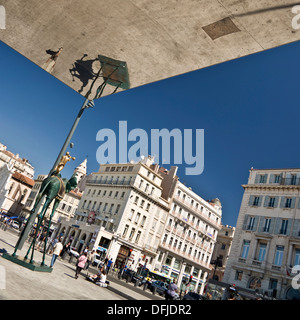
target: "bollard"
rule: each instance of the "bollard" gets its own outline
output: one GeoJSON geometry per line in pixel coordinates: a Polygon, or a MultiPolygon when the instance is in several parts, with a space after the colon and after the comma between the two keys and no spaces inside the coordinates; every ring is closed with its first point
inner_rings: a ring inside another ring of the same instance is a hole
{"type": "Polygon", "coordinates": [[[69,261],[70,265],[71,264],[73,259],[73,255],[71,254],[69,261]]]}
{"type": "Polygon", "coordinates": [[[145,282],[143,289],[145,291],[147,287],[147,282],[145,282]]]}
{"type": "Polygon", "coordinates": [[[158,289],[154,286],[152,290],[153,295],[157,294],[156,293],[156,289],[158,289]]]}

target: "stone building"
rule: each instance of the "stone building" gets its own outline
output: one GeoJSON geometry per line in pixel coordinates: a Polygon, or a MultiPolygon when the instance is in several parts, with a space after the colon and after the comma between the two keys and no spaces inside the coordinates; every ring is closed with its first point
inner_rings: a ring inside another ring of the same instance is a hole
{"type": "Polygon", "coordinates": [[[231,248],[232,242],[234,235],[235,231],[235,227],[227,225],[222,225],[219,231],[210,263],[211,265],[211,269],[209,273],[208,278],[217,280],[222,282],[231,248]]]}
{"type": "Polygon", "coordinates": [[[273,296],[280,299],[300,299],[299,291],[291,285],[294,276],[293,267],[300,265],[300,196],[299,192],[300,180],[300,169],[251,169],[249,174],[248,183],[243,185],[244,191],[231,251],[225,272],[223,282],[233,283],[240,287],[249,288],[266,295],[273,296]]]}
{"type": "Polygon", "coordinates": [[[0,143],[0,210],[4,213],[10,216],[19,216],[21,213],[26,203],[28,197],[34,184],[33,178],[34,174],[34,169],[27,159],[23,158],[20,158],[18,154],[13,154],[12,152],[8,151],[6,146],[0,143]]]}
{"type": "Polygon", "coordinates": [[[203,292],[205,280],[210,269],[209,264],[218,232],[221,227],[221,205],[218,199],[207,202],[179,181],[176,175],[177,167],[172,167],[169,171],[154,164],[150,156],[136,163],[116,164],[109,164],[101,165],[99,171],[90,175],[86,182],[86,189],[73,219],[62,218],[58,227],[58,234],[63,235],[65,241],[71,240],[73,245],[80,251],[88,245],[99,251],[106,251],[117,265],[126,260],[131,268],[136,269],[140,266],[145,266],[151,270],[158,271],[177,279],[179,284],[193,275],[191,289],[203,292]]]}

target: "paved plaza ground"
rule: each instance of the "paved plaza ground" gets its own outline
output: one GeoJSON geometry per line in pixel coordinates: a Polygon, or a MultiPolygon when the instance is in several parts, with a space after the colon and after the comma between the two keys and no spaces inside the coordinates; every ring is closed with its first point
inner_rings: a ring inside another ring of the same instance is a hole
{"type": "MultiPolygon", "coordinates": [[[[57,259],[55,264],[52,273],[33,271],[1,257],[3,252],[12,253],[18,238],[17,234],[10,230],[5,231],[0,229],[0,270],[2,270],[2,280],[5,279],[5,288],[0,289],[0,300],[135,300],[151,300],[151,296],[148,297],[120,284],[110,281],[110,288],[102,288],[86,280],[85,277],[87,271],[83,271],[77,280],[75,277],[75,264],[69,263],[68,259],[64,260],[57,259]],[[3,276],[3,269],[5,274],[3,276]]],[[[22,257],[25,255],[30,243],[26,242],[23,247],[17,254],[22,257]]],[[[35,251],[34,261],[41,262],[42,253],[35,251]]],[[[47,255],[45,261],[46,265],[50,265],[52,255],[47,255]]]]}

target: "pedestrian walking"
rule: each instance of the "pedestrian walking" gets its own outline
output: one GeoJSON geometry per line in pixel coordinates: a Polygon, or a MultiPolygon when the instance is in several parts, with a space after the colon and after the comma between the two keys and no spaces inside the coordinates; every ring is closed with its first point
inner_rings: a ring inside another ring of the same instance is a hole
{"type": "Polygon", "coordinates": [[[60,254],[63,248],[63,246],[61,240],[63,239],[59,239],[59,240],[55,245],[53,249],[53,253],[51,262],[50,267],[54,267],[53,266],[57,258],[60,254]]]}
{"type": "Polygon", "coordinates": [[[107,276],[108,274],[110,269],[113,262],[113,260],[114,259],[110,258],[107,263],[106,272],[107,276]]]}
{"type": "Polygon", "coordinates": [[[89,251],[87,254],[87,264],[85,268],[85,270],[89,270],[88,269],[91,263],[93,263],[95,255],[95,250],[91,250],[93,251],[89,251]]]}
{"type": "Polygon", "coordinates": [[[79,274],[80,274],[81,271],[84,267],[87,261],[87,254],[86,252],[84,253],[78,258],[78,263],[77,261],[76,268],[75,279],[77,279],[79,274]]]}
{"type": "Polygon", "coordinates": [[[62,249],[61,255],[62,259],[64,259],[66,252],[70,249],[71,243],[70,241],[63,246],[63,251],[62,249]]]}
{"type": "Polygon", "coordinates": [[[167,300],[174,300],[176,293],[178,290],[178,288],[176,284],[176,279],[173,279],[173,282],[169,284],[168,289],[165,294],[166,301],[167,300]]]}
{"type": "Polygon", "coordinates": [[[41,250],[42,250],[44,245],[47,233],[45,230],[39,237],[39,240],[37,244],[36,249],[41,250]]]}

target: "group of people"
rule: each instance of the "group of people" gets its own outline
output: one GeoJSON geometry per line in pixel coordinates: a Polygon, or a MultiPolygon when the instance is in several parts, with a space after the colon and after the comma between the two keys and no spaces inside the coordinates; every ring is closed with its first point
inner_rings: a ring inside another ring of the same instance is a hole
{"type": "MultiPolygon", "coordinates": [[[[76,264],[75,279],[78,279],[79,274],[83,269],[88,270],[89,266],[94,260],[95,254],[96,254],[95,250],[89,251],[89,247],[87,247],[79,257],[76,264]]],[[[71,242],[69,242],[64,245],[62,243],[62,239],[55,239],[52,245],[52,257],[50,267],[53,267],[57,258],[60,256],[64,256],[66,252],[70,249],[71,242]]],[[[92,280],[97,284],[104,287],[107,286],[106,281],[106,277],[112,264],[112,259],[106,259],[103,266],[99,270],[97,275],[92,276],[92,280]],[[105,268],[106,265],[106,270],[105,268]]]]}

